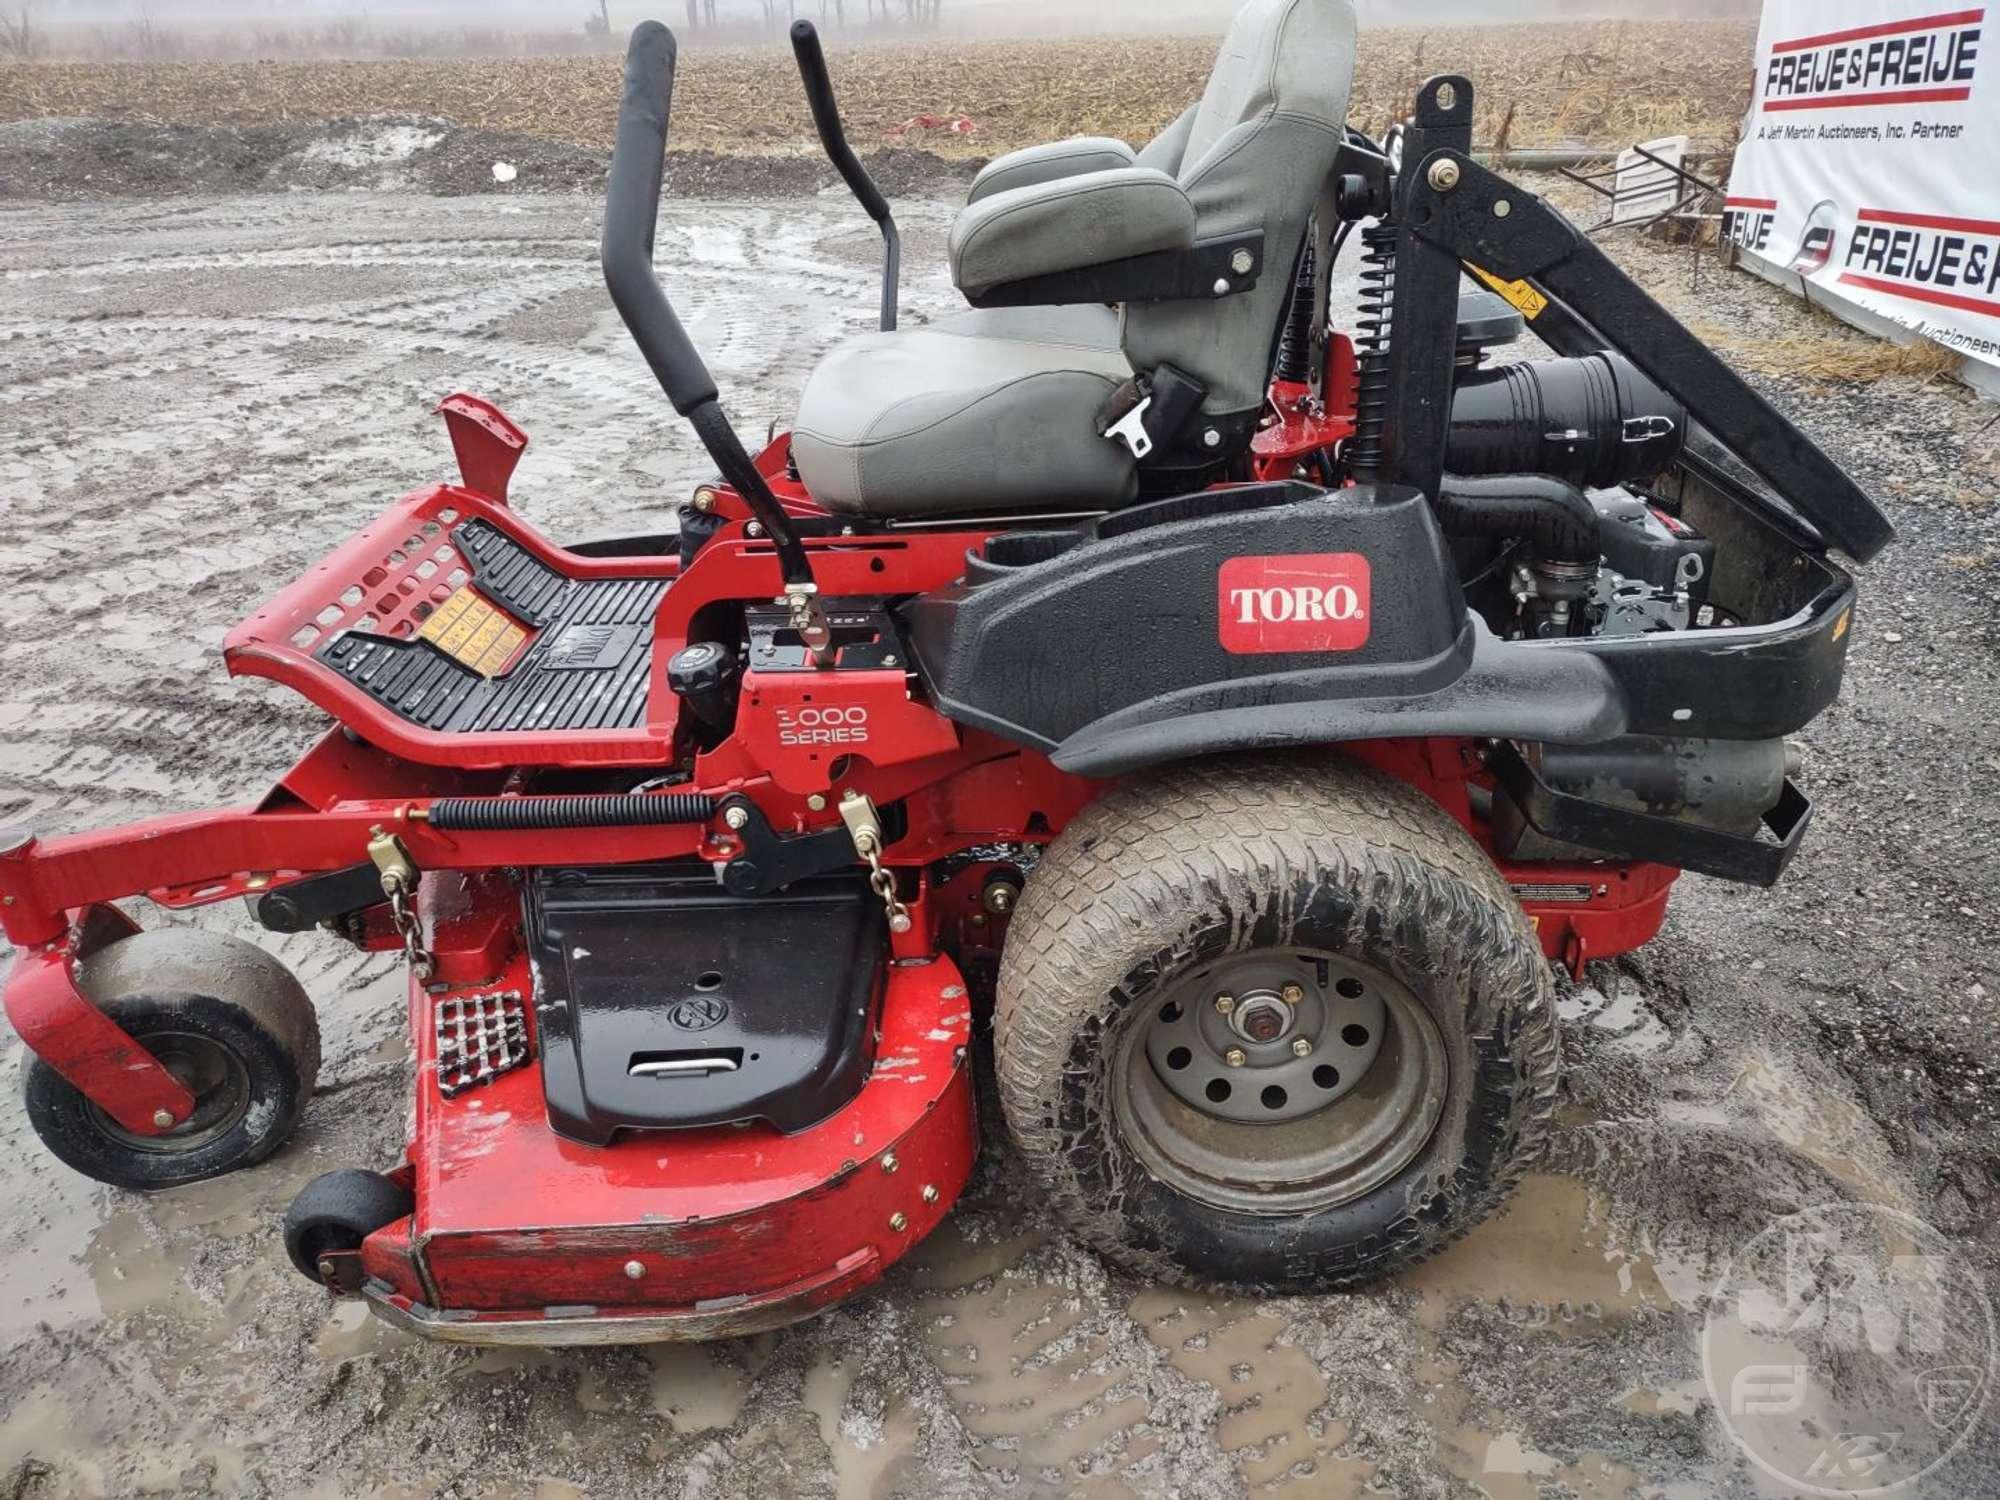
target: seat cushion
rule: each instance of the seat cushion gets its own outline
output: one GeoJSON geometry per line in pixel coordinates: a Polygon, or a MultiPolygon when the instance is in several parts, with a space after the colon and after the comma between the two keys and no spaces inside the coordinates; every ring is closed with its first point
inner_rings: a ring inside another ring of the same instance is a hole
{"type": "Polygon", "coordinates": [[[1007,510],[1105,509],[1126,502],[1136,492],[1135,464],[1124,448],[1096,431],[1095,412],[1105,397],[1132,374],[1119,347],[1119,317],[1106,307],[980,309],[916,328],[861,335],[837,346],[816,366],[802,393],[791,449],[801,478],[814,499],[831,510],[884,518],[1007,510]]]}
{"type": "Polygon", "coordinates": [[[968,204],[1002,191],[1090,172],[1133,166],[1134,150],[1122,141],[1104,137],[1073,137],[1065,140],[1022,148],[995,158],[977,173],[967,195],[968,204]]]}

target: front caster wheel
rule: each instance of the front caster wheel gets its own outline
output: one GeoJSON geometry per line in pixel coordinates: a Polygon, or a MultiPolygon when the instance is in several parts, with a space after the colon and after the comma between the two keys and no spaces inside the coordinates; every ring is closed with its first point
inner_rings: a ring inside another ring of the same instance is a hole
{"type": "Polygon", "coordinates": [[[285,1217],[283,1234],[288,1256],[299,1272],[320,1285],[330,1284],[323,1256],[358,1250],[367,1236],[414,1211],[414,1198],[407,1189],[382,1174],[360,1169],[340,1169],[316,1177],[296,1196],[285,1217]]]}
{"type": "Polygon", "coordinates": [[[83,993],[146,1049],[196,1097],[194,1113],[175,1129],[153,1137],[128,1131],[39,1058],[29,1055],[22,1075],[28,1121],[51,1153],[80,1173],[123,1189],[156,1190],[203,1180],[261,1161],[287,1139],[316,1081],[321,1056],[317,1022],[310,1000],[284,965],[254,945],[225,935],[189,930],[163,930],[133,934],[99,950],[78,964],[76,980],[83,993]]]}
{"type": "Polygon", "coordinates": [[[1300,755],[1177,767],[1136,778],[1085,809],[1051,846],[1024,889],[1001,963],[995,1019],[997,1077],[1012,1136],[1079,1238],[1146,1276],[1302,1291],[1358,1287],[1418,1262],[1497,1208],[1540,1143],[1553,1105],[1557,1062],[1552,981],[1529,923],[1489,860],[1441,807],[1409,787],[1334,757],[1300,755]]]}

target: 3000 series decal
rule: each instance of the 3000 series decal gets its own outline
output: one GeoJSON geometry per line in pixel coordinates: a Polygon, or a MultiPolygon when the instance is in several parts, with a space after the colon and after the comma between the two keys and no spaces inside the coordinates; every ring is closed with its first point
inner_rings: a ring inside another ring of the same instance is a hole
{"type": "Polygon", "coordinates": [[[869,714],[866,706],[856,705],[780,706],[775,709],[779,744],[789,746],[866,744],[869,740],[869,714]]]}

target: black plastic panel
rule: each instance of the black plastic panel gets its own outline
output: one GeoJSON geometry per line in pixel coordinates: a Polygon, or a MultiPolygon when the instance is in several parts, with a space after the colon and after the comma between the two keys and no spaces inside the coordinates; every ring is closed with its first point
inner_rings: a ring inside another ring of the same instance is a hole
{"type": "Polygon", "coordinates": [[[525,624],[543,626],[562,614],[572,590],[603,587],[571,580],[548,565],[497,528],[482,520],[473,519],[458,527],[451,538],[468,561],[481,592],[502,605],[525,624]]]}
{"type": "Polygon", "coordinates": [[[1785,548],[1759,551],[1788,581],[1773,599],[1787,613],[1769,623],[1638,636],[1502,641],[1465,609],[1428,506],[1411,490],[1362,486],[1331,493],[1293,484],[1213,491],[1122,511],[1068,548],[1030,547],[1019,567],[974,560],[961,584],[909,601],[900,614],[927,688],[947,715],[1048,753],[1060,768],[1084,776],[1115,776],[1146,765],[1228,751],[1419,735],[1473,735],[1584,745],[1628,734],[1762,741],[1794,732],[1834,701],[1843,674],[1854,582],[1831,563],[1785,548]],[[1363,650],[1232,656],[1218,645],[1218,570],[1232,557],[1358,551],[1370,560],[1372,631],[1363,650]]]}
{"type": "Polygon", "coordinates": [[[644,722],[649,682],[653,619],[669,581],[662,579],[575,580],[560,574],[487,522],[473,520],[459,527],[452,537],[470,563],[476,589],[539,633],[523,658],[498,677],[486,679],[423,639],[399,640],[360,631],[345,631],[320,649],[318,657],[399,716],[426,729],[450,733],[632,728],[644,722]]]}
{"type": "Polygon", "coordinates": [[[887,940],[881,905],[860,874],[803,878],[776,895],[741,897],[726,892],[707,865],[678,864],[537,870],[524,897],[537,971],[536,1005],[546,1101],[552,1129],[570,1138],[601,1145],[621,1129],[683,1128],[762,1118],[788,1134],[818,1123],[858,1093],[872,1056],[870,1017],[882,978],[887,940]]]}
{"type": "Polygon", "coordinates": [[[1797,852],[1811,818],[1812,804],[1794,782],[1786,778],[1775,805],[1762,815],[1763,837],[1732,833],[1706,826],[1686,817],[1665,817],[1556,790],[1543,780],[1512,744],[1501,744],[1490,761],[1502,789],[1536,831],[1552,839],[1622,859],[1649,860],[1724,879],[1767,887],[1775,884],[1797,852]]]}
{"type": "Polygon", "coordinates": [[[1332,493],[1294,484],[1207,492],[1130,509],[1106,520],[1097,534],[1058,555],[1017,568],[979,567],[959,586],[918,597],[901,610],[907,637],[935,702],[953,718],[1051,752],[1088,729],[1113,722],[1155,724],[1215,708],[1239,712],[1299,699],[1427,693],[1446,688],[1466,671],[1474,635],[1430,508],[1416,492],[1358,487],[1332,493]],[[1343,652],[1231,654],[1220,642],[1218,570],[1232,558],[1355,552],[1367,558],[1373,575],[1366,642],[1343,652]]]}

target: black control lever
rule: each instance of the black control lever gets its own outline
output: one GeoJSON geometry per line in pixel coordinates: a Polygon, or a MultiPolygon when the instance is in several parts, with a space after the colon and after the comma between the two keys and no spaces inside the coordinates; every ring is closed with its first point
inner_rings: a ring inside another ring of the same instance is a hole
{"type": "Polygon", "coordinates": [[[900,239],[888,203],[846,141],[819,37],[812,22],[801,19],[791,24],[790,37],[815,125],[826,153],[858,201],[880,229],[884,244],[884,254],[879,327],[884,331],[894,330],[897,322],[900,239]]]}
{"type": "Polygon", "coordinates": [[[634,29],[627,54],[623,93],[609,176],[601,254],[603,272],[613,303],[676,411],[688,419],[725,480],[743,497],[775,548],[786,585],[810,595],[813,574],[794,526],[721,410],[715,382],[678,319],[655,274],[652,260],[676,57],[675,39],[665,27],[649,20],[634,29]]]}

